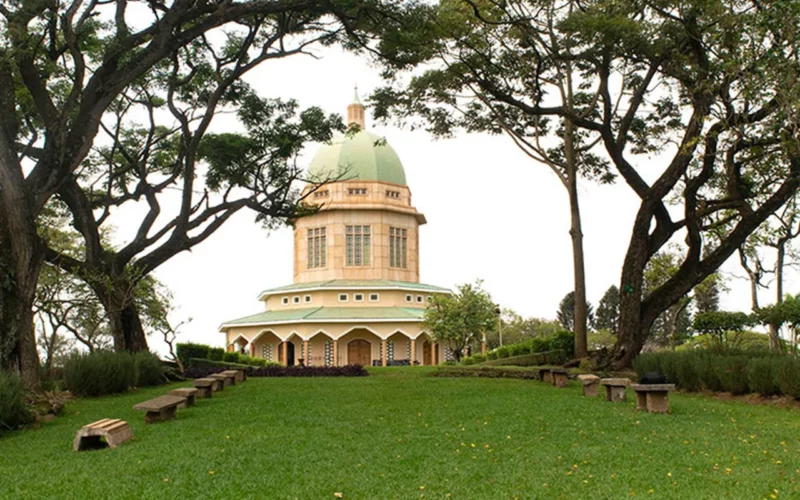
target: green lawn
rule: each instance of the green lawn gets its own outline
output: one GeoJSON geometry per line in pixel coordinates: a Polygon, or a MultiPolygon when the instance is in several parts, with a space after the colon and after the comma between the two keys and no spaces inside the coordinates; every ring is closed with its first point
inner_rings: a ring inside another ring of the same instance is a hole
{"type": "Polygon", "coordinates": [[[577,383],[560,390],[539,382],[504,379],[454,379],[427,377],[425,369],[391,368],[373,370],[371,377],[316,379],[251,379],[179,413],[176,421],[144,426],[143,414],[132,410],[132,404],[165,392],[162,387],[121,396],[73,401],[68,407],[69,415],[40,428],[0,437],[0,498],[227,498],[326,499],[341,491],[345,499],[436,498],[477,499],[532,498],[609,499],[639,497],[656,498],[798,498],[800,494],[800,415],[799,411],[674,395],[671,415],[638,414],[632,401],[621,405],[582,397],[577,383]],[[130,422],[135,438],[117,449],[75,453],[71,447],[75,431],[82,425],[104,417],[121,418],[130,422]]]}

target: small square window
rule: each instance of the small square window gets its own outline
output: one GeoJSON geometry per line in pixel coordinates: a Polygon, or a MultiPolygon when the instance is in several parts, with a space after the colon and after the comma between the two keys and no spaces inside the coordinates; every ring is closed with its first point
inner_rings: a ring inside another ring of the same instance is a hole
{"type": "Polygon", "coordinates": [[[418,303],[422,303],[423,301],[423,297],[421,295],[417,295],[416,298],[416,302],[418,303]]]}
{"type": "Polygon", "coordinates": [[[364,295],[362,294],[354,294],[354,301],[361,302],[364,300],[364,295]]]}
{"type": "Polygon", "coordinates": [[[293,299],[293,303],[295,304],[299,304],[300,302],[300,297],[298,296],[294,296],[293,299]]]}
{"type": "Polygon", "coordinates": [[[339,301],[342,302],[347,302],[348,300],[348,294],[339,294],[339,301]]]}
{"type": "Polygon", "coordinates": [[[304,297],[304,302],[306,303],[310,303],[312,300],[311,295],[307,295],[305,296],[304,297]]]}
{"type": "Polygon", "coordinates": [[[370,294],[369,299],[370,301],[375,302],[379,301],[379,294],[370,294]]]}
{"type": "Polygon", "coordinates": [[[413,296],[409,294],[410,295],[406,295],[405,298],[406,302],[413,302],[413,296]]]}
{"type": "Polygon", "coordinates": [[[282,300],[282,304],[284,305],[288,305],[289,303],[289,297],[283,297],[282,300]]]}

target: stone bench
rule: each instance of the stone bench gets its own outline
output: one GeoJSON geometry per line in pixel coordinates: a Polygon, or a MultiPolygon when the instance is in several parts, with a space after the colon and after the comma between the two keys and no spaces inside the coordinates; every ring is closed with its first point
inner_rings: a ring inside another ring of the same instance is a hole
{"type": "Polygon", "coordinates": [[[186,398],[177,396],[165,395],[138,404],[133,407],[136,410],[141,410],[146,411],[145,422],[149,423],[169,420],[175,418],[177,411],[179,405],[186,402],[186,398]]]}
{"type": "Polygon", "coordinates": [[[559,368],[554,368],[550,370],[552,380],[552,384],[557,387],[562,388],[567,386],[569,378],[567,369],[559,368]]]}
{"type": "Polygon", "coordinates": [[[540,368],[538,369],[539,379],[541,380],[547,383],[553,384],[553,378],[551,370],[551,368],[540,368]]]}
{"type": "Polygon", "coordinates": [[[243,376],[241,371],[237,370],[226,370],[219,373],[226,376],[231,377],[231,385],[235,385],[243,381],[243,376]]]}
{"type": "Polygon", "coordinates": [[[106,447],[111,448],[115,448],[124,442],[132,438],[132,432],[128,424],[124,421],[117,419],[103,419],[87,425],[79,429],[74,440],[73,447],[74,451],[80,451],[92,449],[98,449],[106,447]]]}
{"type": "Polygon", "coordinates": [[[600,380],[600,384],[604,386],[606,390],[606,400],[613,402],[622,402],[626,400],[626,389],[631,383],[630,379],[624,378],[605,378],[600,380]]]}
{"type": "Polygon", "coordinates": [[[215,373],[215,374],[208,375],[207,379],[208,378],[216,379],[219,383],[217,387],[217,390],[221,391],[225,388],[231,385],[232,377],[224,375],[221,373],[215,373]]]}
{"type": "Polygon", "coordinates": [[[197,398],[211,398],[213,392],[217,390],[217,386],[221,385],[221,383],[215,379],[211,378],[201,378],[193,380],[193,384],[198,391],[197,398]]]}
{"type": "Polygon", "coordinates": [[[668,393],[676,388],[674,384],[632,384],[631,387],[635,392],[637,397],[637,409],[655,413],[667,413],[669,409],[668,393]]]}
{"type": "Polygon", "coordinates": [[[171,390],[168,394],[174,396],[182,397],[186,399],[185,403],[179,405],[178,408],[183,408],[188,407],[195,406],[195,399],[197,395],[200,391],[196,388],[179,388],[171,390]]]}
{"type": "Polygon", "coordinates": [[[582,374],[577,377],[583,386],[583,395],[589,397],[596,397],[598,393],[600,380],[602,380],[597,375],[589,374],[582,374]]]}

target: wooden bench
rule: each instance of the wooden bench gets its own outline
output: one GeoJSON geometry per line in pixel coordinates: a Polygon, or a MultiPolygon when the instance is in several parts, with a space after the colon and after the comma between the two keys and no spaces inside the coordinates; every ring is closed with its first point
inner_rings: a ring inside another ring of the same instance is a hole
{"type": "Polygon", "coordinates": [[[177,411],[178,405],[186,402],[186,398],[177,396],[165,395],[138,404],[133,407],[136,410],[142,410],[146,411],[145,422],[149,424],[153,422],[169,420],[175,418],[177,411]]]}
{"type": "Polygon", "coordinates": [[[124,442],[132,438],[132,432],[128,424],[124,421],[117,419],[103,419],[87,425],[78,430],[75,437],[73,445],[74,451],[80,451],[92,449],[98,449],[106,447],[111,448],[115,448],[124,442]]]}
{"type": "Polygon", "coordinates": [[[171,390],[168,394],[174,396],[182,397],[186,399],[185,403],[179,405],[178,408],[183,408],[188,407],[195,406],[195,400],[197,395],[200,391],[196,388],[179,388],[171,390]]]}
{"type": "Polygon", "coordinates": [[[600,384],[604,386],[606,390],[606,400],[613,402],[622,402],[626,400],[626,389],[631,383],[630,379],[624,378],[605,378],[600,380],[600,384]]]}
{"type": "Polygon", "coordinates": [[[674,384],[632,384],[631,387],[636,393],[637,399],[637,409],[655,413],[667,413],[669,409],[668,393],[676,388],[674,384]]]}
{"type": "Polygon", "coordinates": [[[553,385],[560,388],[567,387],[569,378],[568,375],[568,370],[561,368],[554,368],[550,370],[553,385]]]}
{"type": "Polygon", "coordinates": [[[599,385],[600,381],[600,377],[592,374],[582,374],[577,377],[583,386],[583,395],[589,397],[596,397],[598,393],[599,385]]]}
{"type": "Polygon", "coordinates": [[[221,383],[213,378],[201,378],[193,380],[193,384],[198,391],[197,398],[211,398],[213,392],[217,390],[216,387],[221,383]]]}
{"type": "Polygon", "coordinates": [[[230,379],[230,385],[234,386],[242,381],[240,372],[237,370],[227,370],[219,373],[222,375],[224,375],[230,379]]]}
{"type": "Polygon", "coordinates": [[[219,382],[216,390],[221,391],[226,387],[230,386],[230,378],[227,376],[220,373],[216,373],[207,376],[207,378],[211,378],[216,380],[219,382]]]}

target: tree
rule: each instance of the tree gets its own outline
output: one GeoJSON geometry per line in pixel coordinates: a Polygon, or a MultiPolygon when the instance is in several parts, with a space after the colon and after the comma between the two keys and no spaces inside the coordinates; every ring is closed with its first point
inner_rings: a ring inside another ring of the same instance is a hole
{"type": "MultiPolygon", "coordinates": [[[[564,297],[559,304],[557,312],[557,319],[564,328],[570,331],[574,331],[575,323],[575,314],[574,316],[576,296],[575,292],[569,292],[564,297]]],[[[593,325],[594,317],[593,308],[589,302],[586,302],[585,306],[587,321],[589,325],[593,325]]]]}
{"type": "Polygon", "coordinates": [[[619,307],[620,295],[619,290],[615,285],[611,285],[604,294],[599,302],[595,316],[594,326],[598,329],[604,329],[616,335],[618,331],[619,319],[619,307]]]}
{"type": "MultiPolygon", "coordinates": [[[[123,97],[153,76],[169,82],[174,91],[211,97],[214,90],[180,88],[181,71],[199,54],[194,74],[214,74],[205,57],[212,51],[220,60],[261,63],[260,47],[269,47],[267,57],[279,57],[299,52],[291,48],[290,37],[331,42],[342,39],[346,30],[354,34],[361,19],[374,23],[374,2],[302,0],[245,0],[237,2],[193,2],[185,1],[136,3],[122,0],[113,3],[79,0],[68,2],[4,2],[0,7],[4,23],[0,64],[0,262],[0,363],[20,371],[27,386],[36,386],[38,361],[32,311],[37,282],[46,254],[37,228],[38,217],[44,207],[57,192],[76,214],[81,190],[76,182],[109,112],[132,103],[123,97]],[[254,47],[253,51],[236,51],[244,47],[254,47]]],[[[176,221],[178,227],[189,225],[186,208],[176,221]]],[[[230,65],[218,78],[239,77],[230,65]]],[[[75,219],[80,231],[92,221],[75,219]]],[[[182,182],[190,182],[192,172],[182,171],[182,182]]],[[[176,110],[186,121],[193,118],[183,109],[176,110]]],[[[148,95],[139,95],[135,102],[147,102],[148,95]]],[[[204,203],[196,203],[187,210],[199,210],[204,203]]],[[[185,245],[185,238],[176,238],[174,245],[185,245]]],[[[87,245],[86,253],[97,252],[96,246],[87,245]]],[[[192,155],[191,147],[181,150],[181,154],[192,155]]],[[[84,235],[88,241],[94,236],[89,232],[84,235]]]]}
{"type": "Polygon", "coordinates": [[[698,313],[695,317],[693,323],[693,328],[698,331],[706,334],[713,335],[719,344],[728,346],[732,345],[736,345],[747,327],[755,324],[755,319],[746,313],[741,312],[719,311],[711,311],[713,312],[698,313]],[[733,334],[732,339],[729,334],[733,334]]]}
{"type": "MultiPolygon", "coordinates": [[[[505,309],[500,318],[502,325],[502,331],[504,344],[508,345],[521,342],[529,338],[541,336],[549,336],[563,329],[557,321],[548,320],[539,318],[523,318],[518,314],[511,310],[505,309]]],[[[499,333],[495,324],[492,329],[486,332],[487,349],[493,349],[499,346],[499,333]]]]}
{"type": "Polygon", "coordinates": [[[462,104],[462,93],[447,91],[474,85],[488,100],[474,99],[460,107],[478,123],[515,124],[519,137],[538,137],[527,130],[547,124],[571,123],[588,153],[597,155],[599,164],[607,160],[639,199],[620,279],[620,316],[618,340],[609,360],[615,368],[628,367],[644,345],[657,318],[720,267],[765,220],[794,196],[800,184],[800,145],[796,131],[800,115],[794,110],[800,94],[800,38],[795,36],[800,14],[792,3],[774,1],[739,0],[640,2],[521,0],[489,2],[453,1],[411,10],[404,23],[386,23],[378,50],[395,72],[426,65],[416,82],[432,81],[423,97],[439,106],[430,105],[423,112],[436,128],[449,125],[451,103],[462,104]],[[674,238],[687,242],[676,271],[667,281],[652,290],[645,287],[645,269],[657,252],[674,238]],[[561,99],[559,70],[568,64],[577,71],[577,90],[570,106],[561,99]],[[474,67],[480,69],[463,86],[461,73],[474,67]],[[747,37],[730,36],[747,32],[747,37]]]}
{"type": "Polygon", "coordinates": [[[466,347],[480,341],[484,332],[491,331],[496,321],[496,306],[492,301],[490,295],[482,289],[482,284],[479,280],[474,285],[468,284],[459,286],[456,294],[435,296],[425,311],[424,327],[435,341],[444,343],[450,347],[456,359],[460,360],[466,347]]]}
{"type": "Polygon", "coordinates": [[[724,285],[724,279],[718,272],[709,276],[702,282],[695,287],[693,291],[694,307],[697,313],[702,313],[715,311],[719,310],[719,305],[720,293],[725,290],[724,285]]]}

